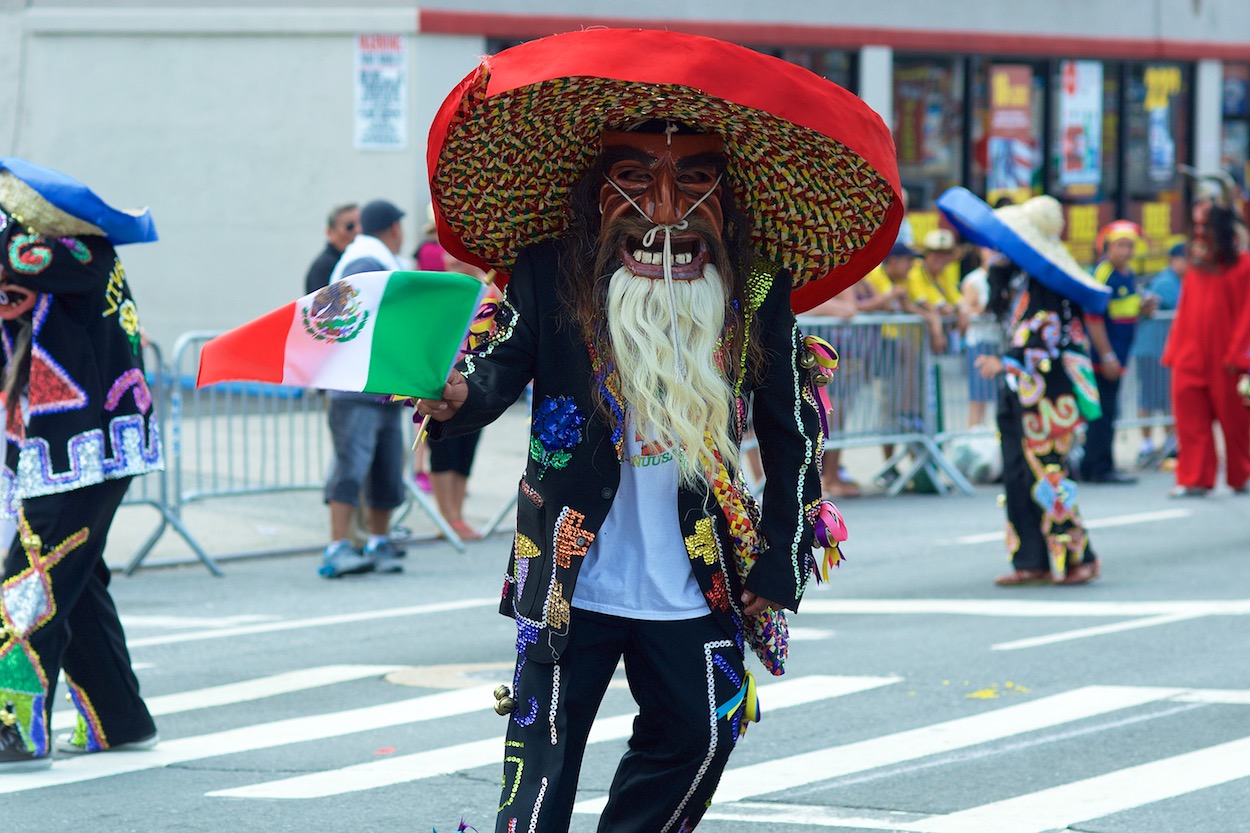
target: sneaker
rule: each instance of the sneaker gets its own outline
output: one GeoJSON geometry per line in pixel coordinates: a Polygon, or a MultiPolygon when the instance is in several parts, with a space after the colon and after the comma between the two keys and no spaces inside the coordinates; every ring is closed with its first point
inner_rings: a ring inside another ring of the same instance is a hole
{"type": "Polygon", "coordinates": [[[76,755],[91,754],[102,752],[140,751],[149,750],[155,747],[159,742],[159,733],[155,732],[150,736],[133,741],[110,745],[99,749],[89,749],[86,744],[85,736],[81,738],[75,734],[67,734],[56,737],[55,749],[58,754],[76,755]]]}
{"type": "Polygon", "coordinates": [[[353,549],[348,541],[339,541],[331,544],[325,550],[322,563],[318,569],[318,574],[323,577],[332,579],[348,575],[370,572],[374,569],[374,561],[353,549]]]}
{"type": "Polygon", "coordinates": [[[399,573],[403,571],[403,564],[396,548],[386,539],[378,543],[366,545],[363,556],[371,566],[372,571],[379,573],[399,573]]]}
{"type": "MultiPolygon", "coordinates": [[[[51,766],[53,760],[52,755],[46,753],[41,755],[29,750],[25,740],[16,726],[0,721],[0,773],[44,770],[51,766]]],[[[12,715],[8,710],[0,710],[6,715],[12,715]]]]}

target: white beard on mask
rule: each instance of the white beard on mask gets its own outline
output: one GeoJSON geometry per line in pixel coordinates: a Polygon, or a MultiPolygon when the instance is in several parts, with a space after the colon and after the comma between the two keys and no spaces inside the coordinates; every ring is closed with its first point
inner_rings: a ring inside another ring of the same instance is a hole
{"type": "Polygon", "coordinates": [[[624,399],[632,410],[635,423],[648,439],[667,442],[680,451],[681,481],[686,487],[706,483],[705,471],[710,464],[705,434],[728,468],[738,465],[738,449],[728,434],[733,410],[733,389],[715,358],[725,323],[726,288],[718,269],[708,263],[701,279],[674,281],[672,295],[676,309],[677,335],[686,376],[679,377],[672,338],[669,293],[663,280],[637,277],[622,267],[612,275],[608,289],[608,323],[615,366],[624,399]]]}

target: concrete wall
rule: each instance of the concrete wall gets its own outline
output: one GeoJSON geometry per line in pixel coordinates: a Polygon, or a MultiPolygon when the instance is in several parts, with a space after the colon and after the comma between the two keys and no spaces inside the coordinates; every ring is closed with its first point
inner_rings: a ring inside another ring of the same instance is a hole
{"type": "MultiPolygon", "coordinates": [[[[875,3],[810,0],[768,5],[749,0],[636,0],[625,8],[616,0],[434,0],[417,6],[395,0],[253,0],[248,5],[226,6],[204,0],[0,0],[0,74],[11,82],[0,86],[0,155],[16,154],[75,175],[116,206],[151,205],[162,239],[155,245],[126,247],[122,252],[148,331],[169,351],[182,331],[230,327],[290,300],[300,292],[305,268],[323,244],[323,214],[337,202],[387,197],[409,212],[405,225],[411,251],[424,215],[426,196],[424,153],[428,124],[446,92],[477,63],[486,43],[470,29],[465,35],[417,34],[421,10],[637,19],[648,23],[682,20],[776,23],[1088,37],[1107,32],[1119,37],[1250,42],[1250,3],[1245,0],[1045,0],[962,0],[952,3],[912,0],[875,3]],[[409,148],[402,152],[366,152],[353,150],[353,35],[364,32],[409,35],[409,148]]],[[[865,91],[883,109],[890,101],[882,78],[864,78],[865,91]]],[[[889,49],[866,52],[868,67],[883,64],[889,49]]]]}

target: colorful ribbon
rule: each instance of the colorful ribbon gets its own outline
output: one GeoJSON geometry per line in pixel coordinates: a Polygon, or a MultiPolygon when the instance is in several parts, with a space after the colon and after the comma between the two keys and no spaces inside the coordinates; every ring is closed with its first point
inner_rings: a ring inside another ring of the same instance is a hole
{"type": "Polygon", "coordinates": [[[838,368],[839,358],[837,351],[829,343],[818,337],[809,335],[804,337],[803,341],[806,352],[800,359],[801,365],[811,371],[812,392],[819,405],[819,413],[823,434],[827,439],[830,435],[830,426],[828,416],[833,406],[827,390],[827,386],[832,377],[832,373],[838,368]]]}
{"type": "Polygon", "coordinates": [[[742,686],[737,693],[717,709],[717,717],[729,719],[742,708],[742,714],[739,723],[739,736],[745,734],[748,724],[752,722],[758,722],[760,718],[760,709],[756,684],[752,673],[747,669],[742,686]]]}
{"type": "Polygon", "coordinates": [[[830,567],[838,567],[845,559],[840,550],[840,544],[848,539],[848,531],[841,513],[833,503],[827,500],[821,500],[814,524],[814,537],[816,544],[824,548],[824,554],[818,570],[814,570],[817,580],[828,582],[830,567]]]}

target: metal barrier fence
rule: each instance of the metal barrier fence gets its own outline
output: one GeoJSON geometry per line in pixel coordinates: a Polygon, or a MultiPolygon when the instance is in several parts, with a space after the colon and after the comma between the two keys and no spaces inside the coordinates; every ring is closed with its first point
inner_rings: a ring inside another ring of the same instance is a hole
{"type": "Polygon", "coordinates": [[[948,491],[947,483],[969,495],[975,491],[965,477],[945,458],[938,444],[935,421],[939,390],[927,326],[915,315],[861,315],[851,320],[800,315],[798,322],[803,333],[819,336],[834,346],[840,354],[839,368],[830,384],[829,393],[834,406],[827,449],[880,445],[891,452],[876,476],[895,473],[885,492],[894,496],[923,473],[939,494],[948,491]]]}

